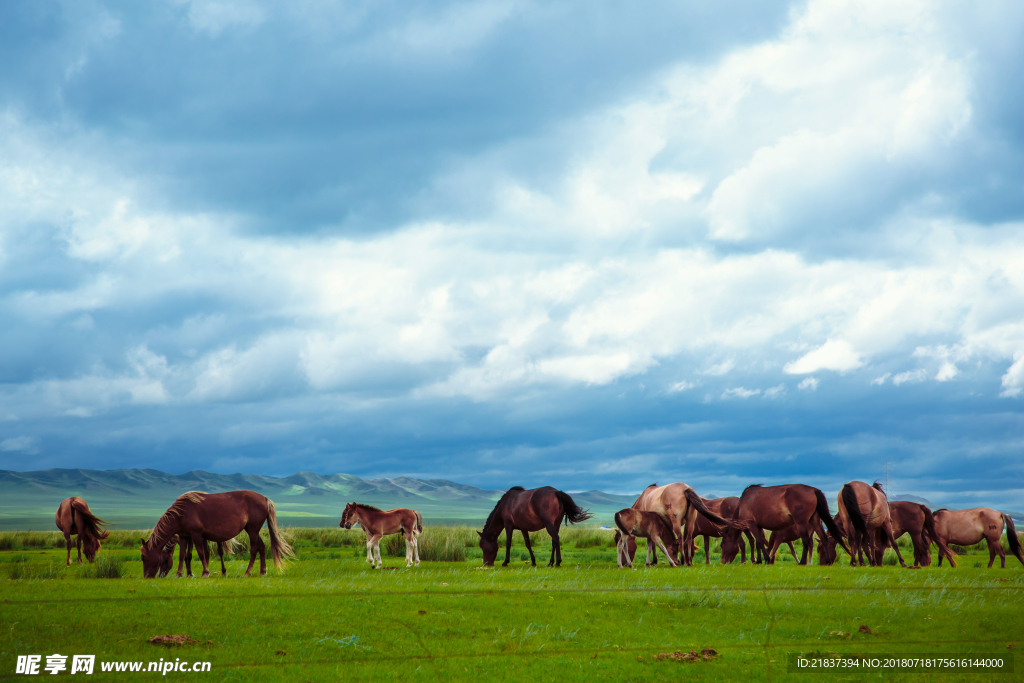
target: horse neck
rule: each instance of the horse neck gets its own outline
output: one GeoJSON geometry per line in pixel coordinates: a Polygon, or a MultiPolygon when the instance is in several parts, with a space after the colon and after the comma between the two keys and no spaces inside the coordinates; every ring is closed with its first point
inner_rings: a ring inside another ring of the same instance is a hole
{"type": "Polygon", "coordinates": [[[489,521],[485,526],[483,530],[483,535],[488,538],[493,537],[495,540],[505,528],[504,519],[504,505],[501,509],[496,511],[489,521]]]}
{"type": "Polygon", "coordinates": [[[358,506],[354,508],[355,512],[353,516],[355,520],[363,529],[365,531],[376,521],[372,511],[358,506]]]}
{"type": "Polygon", "coordinates": [[[178,516],[165,514],[158,522],[150,539],[151,547],[161,547],[166,544],[169,539],[179,534],[181,530],[180,518],[178,516]]]}

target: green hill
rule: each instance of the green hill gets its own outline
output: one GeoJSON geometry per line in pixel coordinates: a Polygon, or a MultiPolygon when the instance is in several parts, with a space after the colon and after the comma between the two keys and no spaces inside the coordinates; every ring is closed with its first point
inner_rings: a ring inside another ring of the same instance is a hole
{"type": "MultiPolygon", "coordinates": [[[[302,471],[285,478],[237,474],[222,475],[196,470],[177,475],[150,469],[111,470],[52,469],[32,472],[0,471],[0,530],[54,529],[54,515],[61,500],[73,495],[83,497],[98,516],[123,528],[150,528],[179,495],[192,489],[211,493],[250,488],[274,500],[281,524],[293,526],[335,526],[346,503],[355,500],[384,508],[407,507],[419,510],[428,524],[481,524],[502,494],[503,490],[487,490],[446,480],[399,478],[364,479],[348,474],[321,475],[302,471]]],[[[571,494],[577,503],[595,513],[594,523],[609,524],[615,511],[631,505],[635,498],[595,491],[571,494]]]]}

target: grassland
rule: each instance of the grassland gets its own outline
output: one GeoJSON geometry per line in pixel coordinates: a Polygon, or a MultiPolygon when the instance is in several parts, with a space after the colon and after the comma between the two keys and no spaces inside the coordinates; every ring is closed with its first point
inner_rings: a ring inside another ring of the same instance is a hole
{"type": "MultiPolygon", "coordinates": [[[[799,566],[783,555],[776,566],[718,565],[714,545],[711,566],[618,570],[609,532],[574,528],[563,534],[563,568],[531,567],[518,535],[510,568],[482,569],[473,529],[433,527],[423,538],[423,556],[434,558],[415,569],[404,568],[404,545],[391,542],[386,571],[373,571],[365,563],[361,532],[335,529],[289,529],[298,557],[283,574],[272,569],[266,578],[241,578],[247,560],[237,557],[228,562],[228,577],[142,580],[137,545],[141,532],[115,532],[94,565],[64,567],[63,539],[56,533],[0,533],[0,678],[13,678],[16,654],[96,654],[98,660],[156,661],[161,658],[211,662],[216,679],[245,681],[402,680],[611,680],[624,681],[809,679],[817,674],[787,673],[787,655],[793,652],[979,654],[1013,655],[1024,643],[1024,569],[1012,558],[1005,569],[987,569],[987,550],[964,548],[959,568],[905,570],[895,565],[873,568],[799,566]],[[657,654],[714,648],[719,658],[684,664],[657,654]],[[169,649],[147,643],[151,635],[188,633],[196,644],[169,649]]],[[[991,680],[988,674],[854,672],[846,680],[991,680]]],[[[550,545],[544,533],[533,537],[540,564],[546,565],[550,545]]],[[[995,679],[1024,680],[1024,661],[1015,672],[995,679]]],[[[198,674],[170,673],[171,678],[198,674]]]]}

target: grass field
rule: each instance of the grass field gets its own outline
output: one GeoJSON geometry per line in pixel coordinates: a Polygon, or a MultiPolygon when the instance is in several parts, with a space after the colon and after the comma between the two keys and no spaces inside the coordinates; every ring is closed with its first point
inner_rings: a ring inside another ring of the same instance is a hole
{"type": "MultiPolygon", "coordinates": [[[[216,680],[297,681],[410,679],[415,680],[605,680],[626,681],[811,679],[818,673],[787,673],[787,655],[799,652],[960,655],[993,653],[1012,657],[1024,643],[1024,569],[1012,557],[1005,570],[987,568],[987,550],[963,549],[958,570],[933,567],[923,569],[798,566],[786,556],[776,566],[715,565],[687,568],[617,569],[609,531],[573,528],[563,534],[563,568],[530,568],[518,534],[510,568],[482,569],[473,529],[433,527],[423,538],[423,556],[434,558],[413,569],[404,568],[404,543],[387,545],[387,570],[373,571],[365,564],[361,532],[335,529],[289,529],[299,557],[281,574],[272,568],[266,578],[241,578],[247,558],[228,561],[228,575],[202,580],[142,579],[137,544],[142,532],[116,532],[105,545],[96,564],[64,568],[63,538],[56,533],[2,533],[0,539],[0,678],[15,678],[15,659],[24,654],[95,654],[98,661],[209,660],[216,680]],[[719,657],[688,664],[657,654],[715,649],[719,657]],[[189,634],[193,644],[171,647],[150,645],[148,638],[160,634],[189,634]]],[[[832,676],[831,680],[1024,680],[1024,662],[1012,674],[853,672],[832,676]]],[[[540,564],[546,565],[550,547],[544,533],[534,536],[540,564]]],[[[94,674],[105,679],[152,677],[160,675],[101,673],[94,674]]],[[[212,674],[170,672],[168,677],[208,677],[212,674]]]]}

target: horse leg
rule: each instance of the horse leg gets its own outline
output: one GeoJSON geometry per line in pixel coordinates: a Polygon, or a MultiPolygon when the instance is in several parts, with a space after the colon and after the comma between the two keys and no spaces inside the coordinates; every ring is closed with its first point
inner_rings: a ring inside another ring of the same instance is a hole
{"type": "Polygon", "coordinates": [[[373,551],[372,538],[372,534],[364,529],[366,536],[366,540],[367,556],[366,561],[374,565],[373,551]]]}
{"type": "MultiPolygon", "coordinates": [[[[768,564],[773,564],[773,560],[768,550],[768,542],[765,536],[764,531],[761,527],[755,525],[754,528],[756,542],[759,554],[763,563],[768,564]]],[[[754,541],[752,541],[753,546],[754,541]]]]}
{"type": "Polygon", "coordinates": [[[250,561],[244,575],[246,577],[250,577],[258,551],[260,541],[261,541],[258,530],[247,529],[247,533],[249,538],[250,554],[250,561]]]}
{"type": "Polygon", "coordinates": [[[741,533],[738,538],[738,543],[741,555],[741,564],[746,564],[746,541],[741,533]]]}
{"type": "MultiPolygon", "coordinates": [[[[803,564],[803,562],[799,561],[796,556],[795,549],[792,542],[787,542],[787,545],[790,550],[792,556],[794,560],[798,562],[798,564],[803,564]]],[[[773,562],[774,564],[774,558],[772,558],[773,562]]]]}
{"type": "Polygon", "coordinates": [[[208,548],[205,541],[200,534],[194,533],[191,536],[194,547],[202,563],[203,569],[201,578],[209,578],[209,557],[208,548]]]}
{"type": "Polygon", "coordinates": [[[223,545],[218,542],[217,544],[218,554],[220,561],[222,569],[222,576],[226,576],[226,566],[224,560],[224,556],[223,545]]]}
{"type": "Polygon", "coordinates": [[[674,559],[669,553],[662,540],[659,535],[655,540],[656,544],[662,551],[664,553],[670,564],[673,567],[678,566],[674,559]]]}
{"type": "Polygon", "coordinates": [[[414,532],[413,538],[414,540],[414,565],[418,567],[420,563],[419,546],[419,532],[414,532]]]}
{"type": "Polygon", "coordinates": [[[560,566],[561,560],[560,549],[559,528],[557,523],[547,525],[546,529],[551,538],[552,544],[551,558],[548,567],[556,566],[560,566]]]}
{"type": "Polygon", "coordinates": [[[524,528],[521,532],[523,536],[525,544],[530,555],[531,561],[531,565],[536,568],[536,562],[528,532],[524,528]]]}
{"type": "MultiPolygon", "coordinates": [[[[900,563],[903,568],[907,567],[898,546],[894,536],[891,520],[886,520],[882,527],[887,543],[895,552],[900,563]]],[[[879,560],[882,560],[881,556],[884,551],[884,545],[880,545],[882,551],[879,555],[879,560]]]]}
{"type": "Polygon", "coordinates": [[[383,562],[380,555],[379,544],[383,534],[379,533],[374,533],[369,539],[368,544],[370,551],[370,560],[373,568],[378,569],[383,568],[383,562]]]}
{"type": "Polygon", "coordinates": [[[76,536],[77,558],[77,564],[83,564],[82,557],[82,534],[80,530],[76,536]]]}
{"type": "Polygon", "coordinates": [[[403,528],[403,536],[406,542],[406,563],[407,568],[412,566],[413,540],[411,531],[403,528]]]}
{"type": "Polygon", "coordinates": [[[506,522],[505,526],[506,544],[506,558],[501,567],[507,567],[510,562],[511,556],[512,535],[515,530],[510,522],[506,522]]]}
{"type": "Polygon", "coordinates": [[[709,556],[710,554],[710,547],[709,543],[710,541],[710,537],[707,533],[703,535],[704,546],[706,557],[706,565],[710,564],[709,556]]]}
{"type": "Polygon", "coordinates": [[[66,566],[70,566],[70,559],[71,551],[72,547],[71,536],[69,532],[64,532],[66,543],[67,557],[66,562],[66,566]]]}

